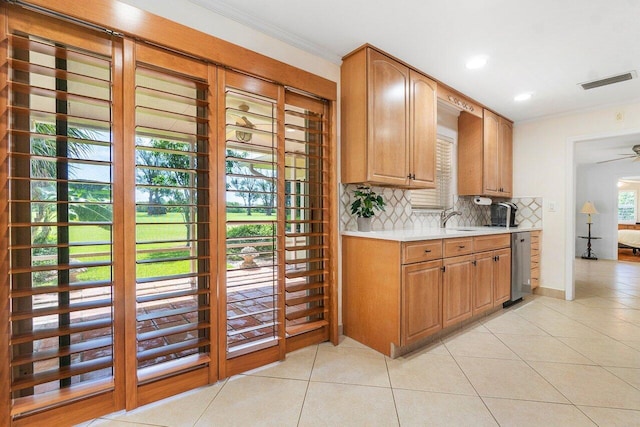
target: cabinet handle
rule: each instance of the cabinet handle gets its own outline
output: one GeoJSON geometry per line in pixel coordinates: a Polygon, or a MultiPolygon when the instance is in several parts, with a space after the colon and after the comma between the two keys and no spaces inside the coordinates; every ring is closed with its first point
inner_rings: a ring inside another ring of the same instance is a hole
{"type": "Polygon", "coordinates": [[[431,250],[427,249],[423,252],[426,253],[428,253],[433,252],[431,250]]]}
{"type": "Polygon", "coordinates": [[[472,260],[472,265],[475,266],[477,266],[477,262],[475,259],[473,262],[472,260]]]}
{"type": "Polygon", "coordinates": [[[464,249],[465,247],[465,245],[459,245],[458,248],[460,249],[464,249]]]}
{"type": "Polygon", "coordinates": [[[442,265],[441,270],[443,273],[446,271],[446,267],[444,266],[443,267],[442,265]]]}
{"type": "Polygon", "coordinates": [[[412,174],[410,174],[406,177],[409,179],[412,179],[412,174]]]}

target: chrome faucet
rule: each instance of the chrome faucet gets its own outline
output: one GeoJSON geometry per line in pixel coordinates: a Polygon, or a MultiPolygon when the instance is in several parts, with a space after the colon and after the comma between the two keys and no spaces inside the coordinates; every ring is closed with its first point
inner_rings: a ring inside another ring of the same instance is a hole
{"type": "Polygon", "coordinates": [[[445,228],[446,226],[447,221],[452,217],[456,215],[461,215],[463,214],[459,211],[452,210],[453,208],[452,206],[451,208],[445,209],[441,212],[440,217],[440,224],[441,228],[445,228]],[[451,210],[451,212],[447,213],[448,210],[451,210]]]}

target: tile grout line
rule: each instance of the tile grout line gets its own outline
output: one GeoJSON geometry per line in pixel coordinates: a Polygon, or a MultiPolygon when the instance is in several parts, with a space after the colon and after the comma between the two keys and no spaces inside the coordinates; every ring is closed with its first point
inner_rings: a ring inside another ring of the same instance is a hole
{"type": "Polygon", "coordinates": [[[470,379],[465,371],[463,370],[458,361],[448,348],[445,342],[441,340],[442,345],[444,346],[450,356],[454,361],[456,365],[476,394],[476,395],[480,400],[488,412],[494,420],[499,427],[500,425],[494,413],[490,409],[485,401],[478,391],[473,383],[470,379]]]}
{"type": "MultiPolygon", "coordinates": [[[[545,307],[555,311],[568,319],[577,323],[586,328],[618,343],[623,345],[631,350],[638,351],[638,350],[622,341],[611,336],[594,328],[580,320],[571,317],[549,306],[545,305],[545,307]]],[[[589,357],[581,352],[570,345],[564,342],[559,338],[581,338],[579,337],[562,337],[551,335],[555,338],[560,340],[564,344],[568,346],[573,350],[577,352],[587,359],[591,360],[598,366],[604,368],[604,366],[594,361],[589,357]]],[[[615,319],[619,319],[619,321],[629,324],[633,326],[640,327],[632,322],[631,322],[615,317],[615,319]]],[[[599,309],[607,309],[603,308],[590,307],[582,305],[586,308],[599,309]]],[[[624,368],[628,368],[630,367],[616,366],[610,366],[613,367],[624,368]]],[[[603,339],[598,337],[592,339],[603,339]]]]}
{"type": "MultiPolygon", "coordinates": [[[[546,378],[539,372],[526,360],[513,350],[498,336],[492,330],[485,326],[494,337],[517,356],[519,360],[531,369],[537,375],[553,389],[557,391],[568,403],[545,401],[522,399],[510,399],[513,400],[517,400],[531,402],[550,404],[556,404],[572,406],[579,410],[576,404],[573,402],[566,396],[546,378]]],[[[537,326],[520,315],[514,310],[514,314],[536,327],[537,326]]],[[[539,328],[549,336],[556,339],[558,339],[543,329],[539,328]]],[[[489,409],[482,395],[480,397],[485,405],[489,409]]],[[[545,362],[549,364],[554,362],[545,362]]],[[[583,355],[585,358],[590,359],[583,355]]]]}
{"type": "MultiPolygon", "coordinates": [[[[567,318],[567,319],[577,323],[591,330],[592,331],[602,335],[605,337],[620,343],[630,348],[635,350],[634,348],[628,345],[622,341],[615,338],[590,326],[582,321],[572,317],[552,307],[542,303],[545,307],[550,309],[567,318]]],[[[618,321],[632,325],[638,327],[638,325],[633,323],[626,320],[615,317],[618,321]]],[[[607,308],[588,307],[590,306],[581,305],[586,308],[597,309],[605,309],[607,308]]],[[[580,338],[578,337],[561,337],[549,334],[556,338],[580,338]]],[[[593,339],[602,339],[598,337],[593,339]]],[[[534,324],[536,327],[540,328],[540,327],[534,324]]]]}
{"type": "Polygon", "coordinates": [[[399,426],[401,425],[399,415],[394,388],[391,379],[390,375],[388,362],[387,357],[384,357],[385,367],[386,367],[387,375],[389,381],[390,389],[392,394],[392,398],[396,415],[396,418],[399,426]]]}
{"type": "Polygon", "coordinates": [[[624,367],[606,366],[602,365],[601,367],[606,371],[629,385],[639,391],[640,391],[640,387],[636,386],[637,385],[632,384],[624,378],[606,368],[628,369],[634,369],[639,371],[640,373],[640,368],[630,368],[624,367]]]}
{"type": "Polygon", "coordinates": [[[300,424],[305,405],[308,392],[311,382],[311,380],[317,359],[319,350],[319,344],[315,344],[316,348],[312,364],[307,381],[307,384],[300,409],[296,425],[299,426],[300,424]]]}
{"type": "Polygon", "coordinates": [[[225,378],[222,385],[219,390],[215,393],[213,397],[196,420],[193,425],[193,427],[195,427],[202,418],[212,404],[226,386],[228,383],[229,378],[225,378]]]}
{"type": "MultiPolygon", "coordinates": [[[[548,384],[551,388],[555,390],[565,399],[573,406],[577,409],[576,404],[563,393],[545,377],[537,370],[526,360],[510,348],[507,343],[503,341],[491,331],[490,331],[494,336],[497,339],[504,345],[508,348],[527,366],[548,384]]],[[[524,318],[514,311],[514,314],[533,325],[533,323],[524,318]]],[[[546,333],[555,339],[558,339],[546,331],[542,330],[546,333]]],[[[584,355],[583,356],[589,360],[592,360],[584,355]]],[[[558,402],[546,402],[549,403],[560,403],[558,402]]],[[[548,363],[553,363],[551,362],[545,362],[548,363]]],[[[572,348],[566,344],[565,345],[572,348]]]]}

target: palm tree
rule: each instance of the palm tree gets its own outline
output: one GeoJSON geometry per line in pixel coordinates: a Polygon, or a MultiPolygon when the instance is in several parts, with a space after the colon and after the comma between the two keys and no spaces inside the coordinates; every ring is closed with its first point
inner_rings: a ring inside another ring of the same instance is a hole
{"type": "MultiPolygon", "coordinates": [[[[37,181],[32,183],[32,200],[42,202],[52,202],[57,200],[57,192],[55,180],[57,176],[57,133],[56,125],[51,123],[35,122],[34,127],[34,133],[44,137],[32,137],[30,143],[31,155],[42,157],[31,159],[31,178],[39,178],[50,179],[53,181],[37,181]]],[[[68,131],[67,150],[66,157],[81,158],[88,158],[92,150],[91,145],[82,141],[99,140],[98,133],[90,129],[75,128],[71,127],[68,131]]],[[[38,223],[56,222],[57,205],[53,203],[37,203],[35,207],[33,222],[38,223]]],[[[52,227],[46,226],[38,227],[33,239],[33,243],[43,243],[48,242],[52,227]]],[[[74,168],[73,164],[67,164],[67,170],[70,176],[74,168]]]]}

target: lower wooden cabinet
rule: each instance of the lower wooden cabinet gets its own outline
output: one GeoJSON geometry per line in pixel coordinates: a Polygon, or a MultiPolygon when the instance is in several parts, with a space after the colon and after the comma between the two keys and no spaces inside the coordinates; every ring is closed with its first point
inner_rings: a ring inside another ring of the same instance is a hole
{"type": "Polygon", "coordinates": [[[409,345],[442,329],[442,260],[406,265],[402,267],[402,341],[404,345],[409,345]]]}
{"type": "MultiPolygon", "coordinates": [[[[471,263],[471,315],[476,315],[493,308],[501,304],[510,298],[511,285],[511,251],[509,247],[503,249],[476,253],[471,263]]],[[[466,319],[465,313],[458,313],[458,317],[453,319],[451,323],[466,319]]],[[[464,306],[455,301],[447,301],[445,296],[445,302],[446,306],[464,306]]],[[[447,326],[445,319],[445,327],[447,326]]]]}
{"type": "Polygon", "coordinates": [[[443,265],[444,269],[443,274],[443,327],[447,327],[472,317],[473,264],[474,256],[470,255],[443,259],[443,265]]]}
{"type": "Polygon", "coordinates": [[[394,357],[445,328],[456,325],[476,315],[502,304],[510,295],[511,254],[509,233],[475,237],[404,242],[348,236],[343,236],[343,282],[343,320],[344,334],[386,355],[394,357]]]}
{"type": "Polygon", "coordinates": [[[473,305],[473,316],[497,306],[508,300],[511,293],[511,257],[510,234],[497,234],[499,235],[479,236],[474,238],[475,257],[474,266],[473,305]]]}
{"type": "Polygon", "coordinates": [[[494,264],[493,285],[494,296],[493,301],[495,306],[509,300],[511,295],[511,248],[506,248],[504,249],[493,251],[495,258],[494,264]]]}
{"type": "Polygon", "coordinates": [[[473,315],[478,314],[494,307],[494,277],[495,261],[492,251],[477,254],[474,263],[474,275],[473,298],[473,315]]]}

